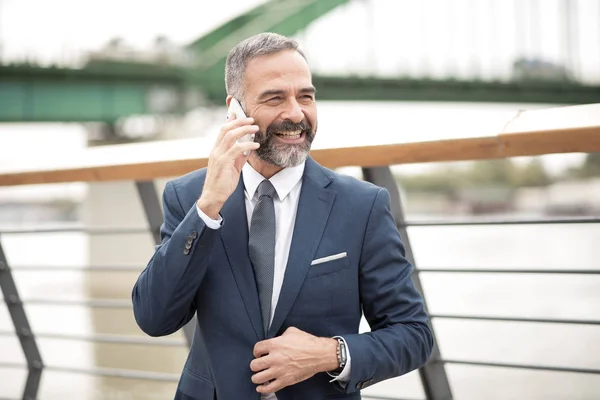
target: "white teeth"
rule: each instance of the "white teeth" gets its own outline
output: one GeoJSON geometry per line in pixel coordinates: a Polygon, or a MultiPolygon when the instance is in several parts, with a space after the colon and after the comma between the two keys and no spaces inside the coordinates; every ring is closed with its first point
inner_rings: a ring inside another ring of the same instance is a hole
{"type": "Polygon", "coordinates": [[[295,137],[300,135],[302,131],[300,130],[295,130],[297,131],[283,132],[278,132],[278,135],[282,136],[291,137],[295,137]]]}

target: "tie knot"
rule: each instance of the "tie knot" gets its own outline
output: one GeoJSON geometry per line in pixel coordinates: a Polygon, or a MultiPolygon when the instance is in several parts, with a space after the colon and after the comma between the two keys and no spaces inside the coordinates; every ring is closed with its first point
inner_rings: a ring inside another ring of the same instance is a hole
{"type": "Polygon", "coordinates": [[[258,195],[260,199],[263,196],[269,196],[270,198],[274,198],[276,194],[276,191],[274,187],[270,181],[265,179],[259,184],[258,189],[258,195]]]}

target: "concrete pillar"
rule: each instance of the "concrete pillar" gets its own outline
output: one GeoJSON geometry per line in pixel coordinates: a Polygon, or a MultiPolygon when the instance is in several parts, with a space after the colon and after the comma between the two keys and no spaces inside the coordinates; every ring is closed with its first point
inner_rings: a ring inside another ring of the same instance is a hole
{"type": "MultiPolygon", "coordinates": [[[[98,266],[136,266],[140,272],[90,272],[86,274],[86,286],[89,299],[111,299],[124,300],[131,304],[131,294],[132,288],[139,274],[146,265],[153,253],[155,244],[149,232],[128,234],[89,235],[89,265],[98,266]]],[[[132,227],[148,227],[143,208],[134,181],[91,183],[82,215],[86,226],[98,228],[132,227]]],[[[107,344],[97,343],[94,346],[94,358],[97,367],[139,370],[180,374],[187,354],[186,347],[173,347],[140,345],[107,344]]],[[[99,378],[98,383],[98,392],[109,393],[116,398],[141,398],[148,399],[168,398],[175,393],[175,383],[155,383],[118,378],[99,378]]],[[[103,333],[146,336],[136,325],[131,308],[123,309],[91,308],[91,333],[103,333]]],[[[156,184],[161,197],[165,181],[156,184]]],[[[173,338],[183,339],[182,331],[175,333],[173,338]]]]}

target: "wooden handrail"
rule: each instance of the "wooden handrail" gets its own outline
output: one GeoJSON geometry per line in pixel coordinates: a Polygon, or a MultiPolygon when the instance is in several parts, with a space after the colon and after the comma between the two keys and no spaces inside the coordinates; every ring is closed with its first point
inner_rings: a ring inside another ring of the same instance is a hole
{"type": "MultiPolygon", "coordinates": [[[[312,149],[311,154],[316,161],[329,168],[352,166],[361,166],[365,167],[417,163],[476,160],[563,153],[600,152],[600,104],[564,107],[522,112],[509,121],[502,132],[493,136],[408,143],[387,143],[376,145],[345,147],[328,146],[312,149]]],[[[0,171],[0,186],[10,186],[32,184],[129,180],[146,180],[178,176],[207,165],[209,150],[212,146],[212,139],[195,139],[122,145],[88,149],[65,158],[61,161],[52,161],[53,166],[29,164],[24,166],[13,166],[0,171]]]]}

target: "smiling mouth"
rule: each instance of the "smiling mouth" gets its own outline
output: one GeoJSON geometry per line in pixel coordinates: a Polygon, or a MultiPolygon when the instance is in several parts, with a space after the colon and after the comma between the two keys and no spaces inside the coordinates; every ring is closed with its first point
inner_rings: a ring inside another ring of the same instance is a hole
{"type": "Polygon", "coordinates": [[[293,130],[295,131],[275,132],[275,135],[281,138],[290,140],[299,139],[302,135],[303,131],[301,130],[293,130]]]}

